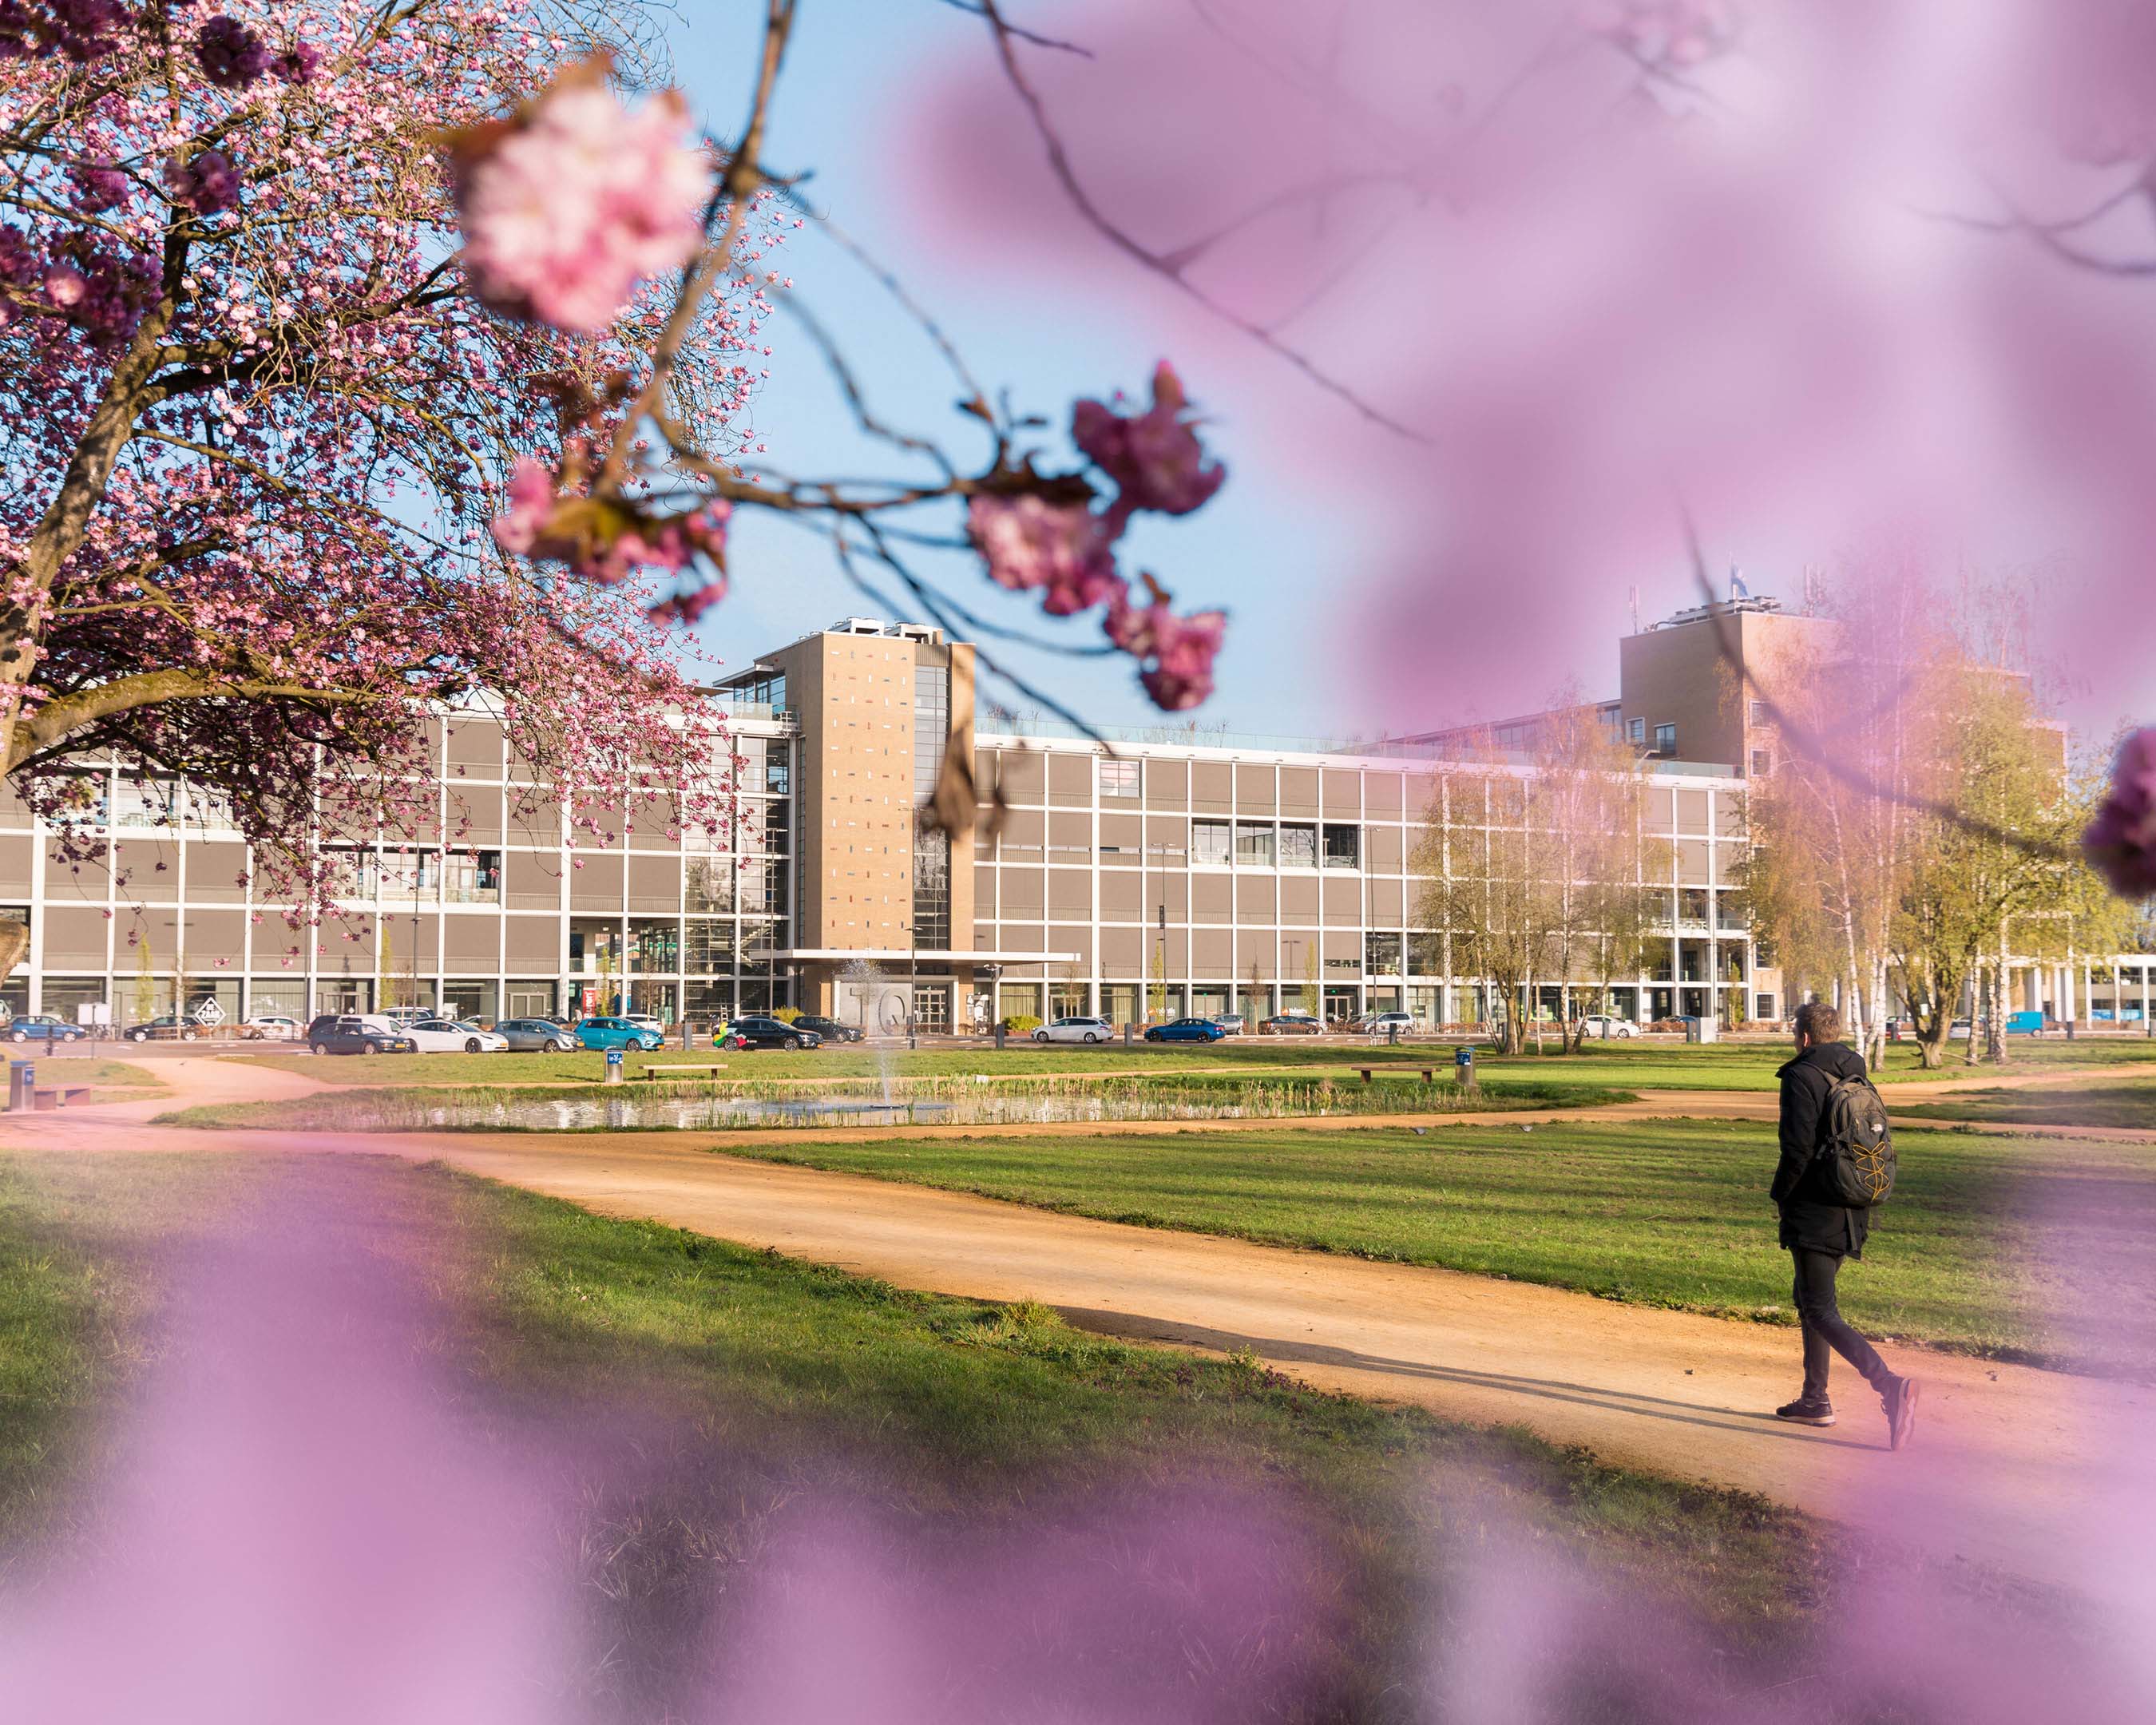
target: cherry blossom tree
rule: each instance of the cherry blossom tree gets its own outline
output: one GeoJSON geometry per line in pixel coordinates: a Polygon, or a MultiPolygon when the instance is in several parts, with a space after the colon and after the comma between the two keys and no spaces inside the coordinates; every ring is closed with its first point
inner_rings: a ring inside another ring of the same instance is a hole
{"type": "Polygon", "coordinates": [[[843,559],[872,558],[926,594],[898,552],[908,511],[952,511],[1000,586],[1040,593],[1050,616],[1098,610],[1107,650],[1129,654],[1163,707],[1203,701],[1225,624],[1221,613],[1178,614],[1158,581],[1116,569],[1116,546],[1134,511],[1188,514],[1220,487],[1178,377],[1162,365],[1148,408],[1081,402],[1071,425],[1086,466],[1044,474],[1024,418],[972,388],[964,411],[991,433],[988,460],[930,484],[783,480],[752,466],[745,411],[764,373],[782,188],[759,157],[795,7],[773,0],[752,112],[731,143],[696,136],[678,95],[645,95],[574,9],[532,0],[333,0],[210,9],[181,0],[8,0],[0,12],[0,328],[11,495],[0,507],[0,768],[49,815],[84,793],[69,763],[105,749],[147,773],[183,775],[230,805],[269,897],[313,920],[329,897],[322,839],[400,824],[415,795],[428,711],[475,695],[501,704],[514,747],[588,832],[625,793],[667,799],[675,820],[716,824],[724,810],[722,722],[680,678],[673,636],[724,596],[728,517],[743,506],[814,518],[843,559]]]}

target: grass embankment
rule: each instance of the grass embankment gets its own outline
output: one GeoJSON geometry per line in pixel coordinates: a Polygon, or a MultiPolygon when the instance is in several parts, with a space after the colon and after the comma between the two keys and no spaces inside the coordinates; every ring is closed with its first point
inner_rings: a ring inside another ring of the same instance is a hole
{"type": "Polygon", "coordinates": [[[92,1086],[91,1102],[141,1100],[164,1093],[167,1087],[148,1068],[120,1060],[99,1057],[70,1055],[45,1056],[14,1050],[8,1058],[33,1060],[38,1065],[39,1082],[47,1085],[87,1085],[92,1086]]]}
{"type": "Polygon", "coordinates": [[[1978,1088],[1943,1101],[1915,1103],[1895,1107],[1897,1115],[1955,1122],[2143,1129],[2156,1129],[2156,1080],[2130,1079],[2123,1081],[2092,1081],[2083,1085],[2009,1089],[1978,1088]]]}
{"type": "Polygon", "coordinates": [[[561,1545],[607,1659],[591,1677],[603,1716],[640,1719],[694,1714],[669,1637],[705,1633],[754,1594],[773,1531],[793,1517],[865,1515],[960,1566],[981,1537],[1051,1538],[1137,1593],[1158,1586],[1168,1615],[1192,1578],[1163,1572],[1149,1527],[1123,1530],[1108,1549],[1087,1548],[1082,1515],[1050,1506],[1142,1502],[1147,1490],[1257,1494],[1284,1509],[1287,1534],[1255,1559],[1292,1567],[1314,1605],[1307,1620],[1235,1625],[1235,1644],[1172,1649],[1176,1680],[1199,1686],[1251,1655],[1250,1635],[1289,1639],[1302,1694],[1273,1697],[1280,1718],[1390,1721],[1430,1717],[1432,1685],[1471,1602],[1449,1594],[1448,1565],[1475,1559],[1489,1532],[1517,1522],[1542,1551],[1568,1551],[1618,1589],[1665,1601],[1671,1618],[1704,1620],[1735,1681],[1768,1684],[1784,1674],[1824,1585],[1824,1548],[1808,1523],[1756,1500],[1621,1471],[1517,1435],[1452,1428],[1419,1414],[1310,1392],[1254,1365],[1118,1344],[1069,1329],[1048,1312],[922,1295],[649,1224],[616,1220],[444,1171],[355,1159],[38,1156],[0,1158],[0,1536],[17,1546],[17,1567],[71,1546],[99,1512],[83,1500],[141,1351],[170,1250],[216,1214],[244,1208],[253,1178],[297,1184],[391,1257],[420,1256],[452,1311],[446,1332],[415,1336],[413,1346],[453,1372],[456,1414],[485,1435],[556,1411],[613,1408],[643,1421],[620,1474],[578,1481],[561,1545]]]}
{"type": "MultiPolygon", "coordinates": [[[[1670,1121],[1634,1125],[1590,1122],[1342,1131],[1318,1127],[1214,1134],[886,1140],[790,1144],[746,1138],[726,1153],[964,1191],[1105,1219],[1204,1232],[1561,1286],[1620,1301],[1789,1323],[1789,1266],[1765,1194],[1776,1157],[1771,1130],[1732,1122],[1670,1121]]],[[[1947,1132],[1902,1132],[1897,1191],[1877,1218],[1868,1255],[1840,1278],[1844,1312],[1871,1332],[1990,1355],[2156,1378],[2156,1147],[2081,1141],[2057,1143],[1947,1132]],[[2105,1313],[2101,1332],[2070,1322],[2074,1312],[2105,1313]]]]}
{"type": "MultiPolygon", "coordinates": [[[[1449,1081],[1425,1084],[1414,1076],[1378,1076],[1372,1084],[1317,1072],[1212,1074],[1168,1072],[1136,1077],[1076,1075],[901,1080],[896,1100],[922,1105],[917,1124],[1004,1124],[1037,1118],[1160,1121],[1537,1111],[1635,1100],[1631,1093],[1594,1086],[1509,1080],[1466,1091],[1449,1081]]],[[[359,1132],[785,1131],[814,1125],[891,1125],[872,1114],[801,1119],[783,1115],[732,1116],[726,1111],[738,1101],[810,1101],[836,1108],[847,1100],[841,1089],[778,1079],[738,1083],[720,1094],[693,1083],[560,1086],[424,1086],[329,1091],[300,1098],[192,1106],[157,1116],[155,1123],[197,1128],[359,1132]]],[[[857,1087],[872,1102],[877,1086],[865,1081],[857,1087]]]]}
{"type": "MultiPolygon", "coordinates": [[[[1358,1065],[1382,1070],[1451,1069],[1455,1053],[1451,1044],[1369,1044],[1290,1038],[1242,1037],[1204,1045],[1063,1046],[877,1050],[834,1046],[812,1051],[672,1050],[629,1053],[625,1064],[631,1074],[648,1065],[724,1063],[720,1082],[774,1078],[876,1080],[887,1070],[896,1077],[1224,1070],[1326,1069],[1343,1076],[1358,1065]]],[[[1789,1050],[1783,1043],[1693,1045],[1638,1042],[1595,1042],[1573,1056],[1553,1051],[1502,1058],[1480,1047],[1477,1070],[1491,1082],[1521,1078],[1630,1088],[1768,1091],[1789,1050]]],[[[374,1086],[592,1084],[603,1074],[603,1054],[581,1053],[335,1056],[289,1055],[238,1056],[330,1084],[374,1086]]],[[[2083,1065],[2156,1061],[2156,1042],[2123,1040],[2015,1043],[2009,1072],[2069,1070],[2083,1065]]],[[[1909,1045],[1890,1045],[1880,1081],[1996,1081],[2001,1068],[1962,1066],[1956,1059],[1938,1071],[1924,1072],[1909,1045]]]]}

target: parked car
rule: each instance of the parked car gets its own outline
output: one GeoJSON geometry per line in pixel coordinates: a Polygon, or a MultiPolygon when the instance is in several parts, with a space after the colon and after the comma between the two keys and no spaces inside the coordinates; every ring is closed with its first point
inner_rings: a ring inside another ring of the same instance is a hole
{"type": "Polygon", "coordinates": [[[1580,1021],[1583,1037],[1593,1039],[1618,1039],[1635,1038],[1640,1034],[1639,1026],[1631,1020],[1609,1015],[1592,1014],[1584,1016],[1580,1021]]]}
{"type": "Polygon", "coordinates": [[[287,1015],[270,1014],[257,1014],[246,1019],[239,1029],[240,1035],[246,1040],[295,1040],[301,1037],[303,1027],[296,1019],[287,1015]]]}
{"type": "Polygon", "coordinates": [[[565,1052],[575,1045],[573,1036],[567,1028],[549,1019],[526,1019],[501,1021],[494,1028],[511,1051],[565,1052]]]}
{"type": "Polygon", "coordinates": [[[1275,1014],[1262,1020],[1260,1028],[1262,1034],[1321,1034],[1325,1028],[1315,1017],[1306,1013],[1289,1012],[1275,1014]]]}
{"type": "Polygon", "coordinates": [[[317,1055],[376,1054],[417,1052],[417,1044],[398,1025],[382,1015],[329,1014],[317,1017],[309,1024],[306,1040],[311,1051],[317,1055]]]}
{"type": "Polygon", "coordinates": [[[8,1023],[6,1029],[7,1040],[15,1043],[43,1040],[54,1044],[74,1042],[81,1040],[88,1034],[83,1029],[50,1014],[16,1017],[8,1023]]]}
{"type": "Polygon", "coordinates": [[[575,1033],[579,1046],[588,1050],[603,1050],[618,1048],[655,1050],[664,1046],[664,1033],[637,1024],[624,1017],[597,1016],[584,1018],[577,1026],[575,1033]]]}
{"type": "Polygon", "coordinates": [[[665,1022],[654,1015],[632,1013],[620,1015],[624,1021],[642,1029],[648,1029],[659,1034],[663,1040],[667,1029],[665,1022]]]}
{"type": "Polygon", "coordinates": [[[1146,1040],[1152,1042],[1193,1041],[1212,1042],[1221,1039],[1226,1033],[1217,1021],[1209,1019],[1186,1017],[1166,1024],[1148,1028],[1145,1034],[1146,1040]]]}
{"type": "Polygon", "coordinates": [[[1033,1033],[1033,1040],[1038,1043],[1074,1043],[1098,1044],[1110,1040],[1113,1033],[1112,1024],[1105,1018],[1086,1016],[1065,1016],[1042,1025],[1033,1033]]]}
{"type": "Polygon", "coordinates": [[[823,1040],[819,1033],[798,1023],[791,1025],[776,1019],[765,1016],[747,1016],[732,1019],[721,1046],[737,1050],[773,1048],[792,1050],[818,1048],[823,1040]]]}
{"type": "Polygon", "coordinates": [[[1390,1035],[1395,1029],[1402,1034],[1412,1034],[1418,1027],[1417,1022],[1411,1014],[1404,1012],[1389,1011],[1372,1014],[1364,1019],[1360,1028],[1371,1035],[1383,1037],[1390,1035]]]}
{"type": "Polygon", "coordinates": [[[808,1028],[824,1040],[837,1042],[860,1042],[863,1040],[863,1033],[860,1026],[846,1024],[836,1019],[824,1016],[803,1014],[793,1020],[797,1026],[808,1028]]]}
{"type": "Polygon", "coordinates": [[[421,1052],[492,1052],[506,1050],[510,1046],[506,1037],[470,1024],[437,1018],[427,1018],[413,1021],[402,1027],[421,1052]]]}
{"type": "Polygon", "coordinates": [[[209,1035],[209,1029],[194,1019],[182,1014],[165,1014],[129,1027],[123,1034],[126,1040],[139,1045],[154,1040],[192,1040],[209,1035]]]}
{"type": "Polygon", "coordinates": [[[435,1009],[409,1005],[401,1005],[384,1009],[378,1014],[367,1015],[378,1017],[393,1024],[406,1024],[424,1019],[439,1016],[435,1009]]]}

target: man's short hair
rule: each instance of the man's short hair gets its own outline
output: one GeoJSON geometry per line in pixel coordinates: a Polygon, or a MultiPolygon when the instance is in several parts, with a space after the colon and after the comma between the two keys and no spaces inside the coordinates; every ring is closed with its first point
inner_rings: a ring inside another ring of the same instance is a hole
{"type": "Polygon", "coordinates": [[[1837,1009],[1829,1003],[1815,1001],[1799,1005],[1794,1015],[1794,1029],[1816,1043],[1833,1043],[1841,1040],[1843,1034],[1842,1019],[1837,1009]]]}

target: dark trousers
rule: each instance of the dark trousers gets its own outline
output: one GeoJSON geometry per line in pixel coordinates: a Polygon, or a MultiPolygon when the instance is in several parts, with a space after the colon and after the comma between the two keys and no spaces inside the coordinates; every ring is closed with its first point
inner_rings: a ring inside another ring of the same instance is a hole
{"type": "Polygon", "coordinates": [[[1806,1399],[1826,1399],[1831,1353],[1839,1353],[1874,1389],[1883,1394],[1895,1377],[1870,1343],[1841,1318],[1835,1299],[1835,1281],[1842,1260],[1839,1255],[1793,1248],[1794,1267],[1793,1296],[1803,1333],[1804,1395],[1806,1399]]]}

